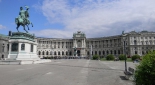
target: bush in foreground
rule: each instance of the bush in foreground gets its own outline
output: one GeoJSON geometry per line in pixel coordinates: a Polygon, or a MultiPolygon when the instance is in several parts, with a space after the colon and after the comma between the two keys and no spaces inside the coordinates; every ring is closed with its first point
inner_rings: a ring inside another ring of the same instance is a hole
{"type": "Polygon", "coordinates": [[[135,75],[135,81],[136,85],[155,85],[155,66],[154,68],[155,64],[155,51],[153,51],[149,53],[144,56],[143,57],[142,61],[140,63],[136,68],[135,75]]]}
{"type": "Polygon", "coordinates": [[[108,56],[107,54],[106,60],[114,60],[114,56],[110,54],[108,56]]]}

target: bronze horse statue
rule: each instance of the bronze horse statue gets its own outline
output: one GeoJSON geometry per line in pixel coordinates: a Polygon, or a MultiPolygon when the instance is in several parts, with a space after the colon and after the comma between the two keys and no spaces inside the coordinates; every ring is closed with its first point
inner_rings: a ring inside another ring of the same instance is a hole
{"type": "Polygon", "coordinates": [[[25,7],[27,8],[26,11],[22,9],[24,8],[20,7],[19,17],[17,18],[15,18],[15,22],[17,25],[16,30],[17,28],[18,33],[19,32],[18,27],[19,29],[20,25],[24,27],[23,28],[28,34],[28,32],[25,28],[26,25],[29,31],[30,30],[28,25],[30,25],[31,24],[33,28],[33,25],[28,18],[29,18],[28,8],[29,10],[28,6],[25,7]]]}

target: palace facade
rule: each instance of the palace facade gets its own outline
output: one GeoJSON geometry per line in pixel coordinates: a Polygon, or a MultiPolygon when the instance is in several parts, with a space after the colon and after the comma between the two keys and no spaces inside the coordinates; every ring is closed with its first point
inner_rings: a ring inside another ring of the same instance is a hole
{"type": "Polygon", "coordinates": [[[102,57],[106,57],[107,55],[111,54],[117,57],[118,56],[121,54],[127,53],[126,54],[127,56],[131,56],[137,54],[141,56],[145,54],[150,50],[154,50],[155,48],[155,32],[151,32],[145,31],[137,32],[133,31],[122,35],[118,35],[106,37],[94,38],[86,38],[86,36],[83,32],[79,31],[75,33],[73,33],[73,38],[71,39],[50,38],[37,38],[38,44],[38,54],[40,58],[46,57],[61,56],[59,57],[72,56],[89,57],[93,55],[98,55],[102,57]]]}
{"type": "MultiPolygon", "coordinates": [[[[87,38],[85,34],[83,32],[79,31],[75,32],[77,33],[73,33],[73,37],[70,39],[52,38],[43,38],[37,37],[36,39],[38,43],[37,50],[38,55],[40,58],[47,57],[56,57],[54,56],[61,57],[89,57],[93,55],[98,55],[101,57],[105,57],[110,54],[114,55],[116,57],[122,54],[126,53],[127,56],[131,56],[137,54],[141,56],[145,54],[149,51],[151,50],[155,50],[155,32],[151,32],[145,31],[137,32],[133,31],[119,35],[105,37],[91,38],[87,38]]],[[[9,50],[8,46],[9,36],[0,35],[0,59],[3,58],[7,58],[8,50],[9,50]]]]}

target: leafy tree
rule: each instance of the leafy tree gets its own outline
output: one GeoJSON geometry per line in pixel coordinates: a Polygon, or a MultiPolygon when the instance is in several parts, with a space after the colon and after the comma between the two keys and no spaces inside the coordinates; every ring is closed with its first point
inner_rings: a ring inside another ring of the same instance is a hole
{"type": "Polygon", "coordinates": [[[139,65],[137,67],[136,65],[135,77],[135,81],[136,85],[155,85],[155,51],[152,51],[150,52],[144,56],[143,57],[143,58],[139,65]]]}
{"type": "Polygon", "coordinates": [[[133,55],[132,58],[132,60],[139,59],[140,59],[140,56],[136,54],[137,55],[133,55]]]}
{"type": "Polygon", "coordinates": [[[93,60],[98,60],[99,59],[99,55],[93,55],[93,59],[92,57],[93,60]]]}
{"type": "Polygon", "coordinates": [[[119,60],[125,60],[125,56],[126,57],[124,54],[120,54],[122,55],[119,55],[119,60]]]}
{"type": "Polygon", "coordinates": [[[114,60],[114,56],[112,54],[108,54],[110,55],[107,55],[106,60],[114,60]]]}

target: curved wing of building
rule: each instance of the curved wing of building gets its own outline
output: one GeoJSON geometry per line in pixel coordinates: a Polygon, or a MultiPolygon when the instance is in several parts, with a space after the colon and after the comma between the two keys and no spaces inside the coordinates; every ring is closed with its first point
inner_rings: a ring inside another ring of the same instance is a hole
{"type": "Polygon", "coordinates": [[[155,48],[155,32],[151,32],[145,31],[137,32],[133,31],[128,33],[126,33],[123,35],[110,36],[106,37],[94,38],[86,38],[86,36],[83,32],[79,31],[75,32],[77,33],[73,33],[73,38],[71,39],[50,38],[37,38],[38,43],[38,54],[40,58],[47,57],[55,57],[53,56],[62,57],[66,57],[64,56],[71,57],[90,57],[93,55],[98,55],[101,57],[105,57],[110,54],[115,55],[113,56],[117,57],[121,54],[127,53],[126,54],[127,56],[131,56],[136,54],[141,55],[141,56],[145,54],[150,50],[154,50],[155,48]],[[125,36],[125,41],[124,39],[125,36]]]}
{"type": "MultiPolygon", "coordinates": [[[[145,31],[138,32],[132,31],[123,35],[118,35],[105,37],[93,38],[86,38],[86,36],[83,32],[79,31],[75,32],[77,33],[73,33],[73,35],[72,39],[68,39],[52,38],[43,38],[37,37],[36,40],[38,42],[37,51],[38,55],[40,58],[47,57],[90,57],[93,55],[98,55],[101,57],[105,57],[110,54],[115,55],[113,56],[117,57],[121,54],[126,54],[127,56],[131,56],[137,54],[141,56],[145,54],[149,51],[151,50],[155,50],[155,32],[151,32],[145,31]]],[[[9,50],[8,46],[9,36],[4,35],[0,34],[0,59],[2,59],[7,58],[8,54],[8,50],[9,50]]]]}

